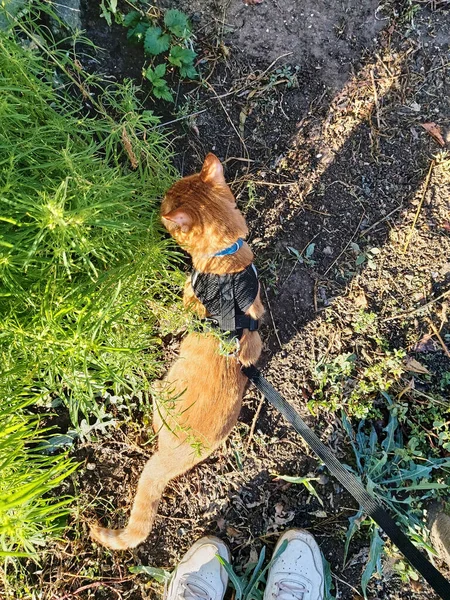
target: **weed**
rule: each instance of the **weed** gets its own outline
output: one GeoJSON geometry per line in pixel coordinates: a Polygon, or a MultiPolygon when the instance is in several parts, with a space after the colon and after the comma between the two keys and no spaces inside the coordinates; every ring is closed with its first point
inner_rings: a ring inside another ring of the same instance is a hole
{"type": "MultiPolygon", "coordinates": [[[[288,542],[285,540],[274,555],[267,565],[263,568],[266,547],[262,547],[258,560],[256,564],[248,564],[244,572],[238,575],[231,565],[221,557],[217,555],[217,557],[229,575],[231,583],[235,590],[235,596],[236,600],[262,600],[264,595],[264,585],[266,582],[266,576],[271,566],[286,549],[288,542]]],[[[330,565],[321,552],[324,569],[324,600],[335,600],[331,593],[332,587],[330,565]]]]}
{"type": "Polygon", "coordinates": [[[285,540],[271,560],[264,569],[262,566],[265,558],[265,546],[262,548],[256,565],[248,565],[244,573],[238,575],[227,561],[218,555],[216,555],[219,561],[224,567],[230,578],[230,581],[235,590],[235,596],[236,600],[262,600],[263,596],[263,591],[258,587],[266,581],[265,577],[268,570],[273,563],[285,550],[288,542],[285,540]]]}
{"type": "Polygon", "coordinates": [[[310,267],[315,267],[316,261],[312,257],[314,253],[315,249],[315,244],[316,243],[312,242],[305,248],[304,253],[299,252],[298,250],[290,246],[287,247],[288,252],[293,256],[294,256],[296,260],[302,264],[305,264],[310,267]]]}
{"type": "Polygon", "coordinates": [[[276,475],[277,478],[291,483],[304,485],[308,492],[315,497],[323,507],[323,502],[312,483],[311,482],[315,481],[319,481],[319,477],[295,477],[283,475],[276,475]]]}
{"type": "Polygon", "coordinates": [[[0,163],[0,212],[2,225],[0,233],[0,353],[3,368],[0,380],[0,462],[2,474],[0,486],[0,533],[3,556],[9,555],[3,577],[20,569],[10,556],[21,551],[38,559],[48,537],[62,530],[69,498],[62,497],[55,501],[48,493],[76,468],[60,450],[71,445],[76,436],[87,438],[113,424],[104,395],[127,396],[149,389],[151,377],[158,371],[159,341],[156,314],[148,306],[174,305],[174,294],[165,282],[178,277],[170,244],[160,236],[156,203],[174,179],[165,137],[154,127],[160,122],[136,100],[136,88],[129,80],[104,91],[94,77],[83,72],[74,55],[54,44],[37,25],[39,12],[48,10],[48,4],[32,3],[21,19],[11,20],[21,35],[0,32],[0,163]],[[65,433],[45,431],[40,420],[26,412],[32,404],[35,410],[49,412],[58,405],[67,407],[74,428],[65,433]],[[83,109],[87,100],[91,109],[89,114],[83,109]]]}
{"type": "Polygon", "coordinates": [[[128,39],[137,43],[142,43],[146,55],[150,57],[150,65],[143,68],[143,74],[152,85],[152,92],[155,98],[165,100],[169,102],[174,102],[173,95],[165,78],[169,67],[173,70],[177,69],[181,79],[196,79],[199,75],[194,65],[194,61],[197,55],[193,48],[192,28],[186,14],[176,8],[165,11],[164,18],[160,12],[151,13],[138,10],[134,10],[126,14],[123,19],[123,25],[128,28],[128,39]],[[156,64],[157,57],[164,61],[156,64]]]}
{"type": "MultiPolygon", "coordinates": [[[[384,429],[385,437],[380,441],[373,427],[367,428],[365,421],[360,421],[356,434],[344,413],[343,418],[343,425],[349,437],[356,461],[356,471],[372,496],[383,505],[387,506],[395,516],[397,522],[419,548],[434,553],[428,542],[428,536],[425,524],[424,514],[425,502],[447,492],[450,481],[450,459],[418,458],[404,444],[402,431],[398,417],[398,407],[387,394],[383,393],[389,412],[388,422],[384,429]]],[[[361,587],[366,598],[368,581],[377,570],[381,575],[381,559],[384,549],[384,542],[380,535],[379,527],[372,521],[365,518],[361,508],[356,515],[350,519],[350,525],[346,534],[345,553],[346,558],[351,540],[358,529],[364,525],[367,529],[366,536],[370,537],[370,547],[369,558],[362,576],[361,587]]]]}
{"type": "Polygon", "coordinates": [[[376,247],[373,247],[365,251],[362,251],[357,243],[351,242],[350,246],[356,255],[355,266],[360,266],[364,264],[370,269],[375,270],[376,268],[375,257],[380,253],[380,249],[376,247]]]}
{"type": "Polygon", "coordinates": [[[256,192],[256,187],[254,182],[250,180],[246,183],[248,200],[244,205],[243,208],[244,212],[247,212],[250,208],[254,208],[258,202],[258,198],[256,192]]]}
{"type": "Polygon", "coordinates": [[[17,391],[17,398],[2,398],[0,409],[0,421],[2,425],[0,432],[0,467],[2,475],[0,481],[0,557],[4,558],[3,563],[3,578],[14,557],[21,556],[37,557],[37,552],[45,543],[48,537],[56,534],[64,528],[70,497],[61,497],[53,501],[47,494],[60,484],[62,480],[71,474],[77,467],[64,453],[56,456],[46,454],[43,450],[42,443],[46,434],[46,429],[42,428],[39,417],[25,413],[25,408],[31,403],[33,396],[32,391],[23,387],[17,391]]]}
{"type": "Polygon", "coordinates": [[[117,0],[101,0],[100,5],[100,13],[101,17],[105,19],[110,27],[114,18],[116,23],[122,23],[121,13],[117,9],[117,4],[118,4],[117,0]]]}
{"type": "Polygon", "coordinates": [[[274,87],[280,85],[280,83],[285,83],[287,88],[298,87],[298,79],[297,75],[300,68],[299,66],[284,65],[279,67],[270,73],[269,78],[268,90],[274,87]]]}
{"type": "Polygon", "coordinates": [[[314,367],[313,376],[317,386],[308,405],[313,412],[318,405],[333,411],[345,407],[349,415],[364,419],[372,409],[374,400],[380,391],[388,391],[399,379],[405,369],[403,361],[406,354],[403,350],[387,350],[382,354],[376,356],[370,365],[364,366],[354,353],[344,353],[331,360],[322,360],[314,367]]]}

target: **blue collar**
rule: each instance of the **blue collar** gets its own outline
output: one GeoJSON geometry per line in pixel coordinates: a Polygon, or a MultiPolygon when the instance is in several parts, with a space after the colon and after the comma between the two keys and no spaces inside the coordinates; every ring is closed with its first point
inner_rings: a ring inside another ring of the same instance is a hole
{"type": "Polygon", "coordinates": [[[239,239],[230,246],[211,255],[211,257],[220,257],[234,254],[235,253],[243,246],[244,240],[241,238],[237,238],[239,239]]]}

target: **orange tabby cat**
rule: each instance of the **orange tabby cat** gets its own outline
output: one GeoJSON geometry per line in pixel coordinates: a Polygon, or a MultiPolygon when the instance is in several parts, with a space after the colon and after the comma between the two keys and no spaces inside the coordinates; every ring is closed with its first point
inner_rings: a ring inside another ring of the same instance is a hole
{"type": "MultiPolygon", "coordinates": [[[[190,333],[181,344],[180,355],[160,385],[160,390],[170,393],[176,407],[176,417],[155,400],[154,428],[159,434],[157,451],[146,464],[140,478],[128,525],[123,529],[114,530],[93,526],[90,534],[95,540],[112,549],[124,549],[136,546],[147,538],[152,527],[163,490],[170,480],[182,474],[206,458],[222,443],[236,423],[241,407],[242,396],[247,379],[241,372],[241,364],[254,364],[261,354],[261,340],[258,332],[243,329],[238,356],[220,354],[220,339],[211,333],[190,333]],[[200,441],[200,449],[193,449],[193,439],[200,441]]],[[[235,199],[224,178],[222,165],[215,155],[208,153],[200,173],[182,179],[173,185],[166,195],[161,206],[162,222],[177,242],[191,254],[194,267],[199,272],[220,275],[241,272],[252,263],[253,255],[247,243],[241,240],[249,233],[244,218],[236,206],[235,199]],[[232,255],[213,256],[224,248],[235,244],[237,239],[241,244],[232,255]]],[[[194,293],[189,276],[184,289],[184,303],[195,311],[202,319],[208,313],[194,293]]],[[[256,299],[245,313],[257,321],[264,312],[258,289],[256,299]]]]}

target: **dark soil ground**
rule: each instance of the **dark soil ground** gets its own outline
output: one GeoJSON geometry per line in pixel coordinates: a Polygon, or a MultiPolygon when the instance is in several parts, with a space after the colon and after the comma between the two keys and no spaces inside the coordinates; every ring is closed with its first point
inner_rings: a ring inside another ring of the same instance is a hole
{"type": "MultiPolygon", "coordinates": [[[[226,175],[249,222],[250,238],[263,283],[267,316],[262,332],[266,347],[262,363],[267,378],[304,415],[341,458],[352,461],[344,447],[342,427],[338,415],[320,408],[313,418],[305,405],[316,387],[312,368],[321,360],[349,352],[364,356],[371,344],[352,327],[361,309],[376,313],[380,331],[391,349],[402,348],[411,352],[418,341],[438,328],[441,338],[423,358],[437,381],[450,369],[450,361],[443,348],[449,334],[445,300],[450,280],[450,160],[444,149],[450,145],[450,16],[447,2],[384,3],[374,1],[270,0],[248,7],[239,0],[165,1],[162,6],[183,8],[193,19],[204,83],[179,86],[174,116],[167,111],[164,118],[172,122],[175,164],[183,175],[198,169],[206,153],[213,150],[226,165],[226,175]],[[431,121],[440,126],[444,148],[421,126],[431,121]],[[361,254],[373,259],[356,265],[361,254]]],[[[81,445],[76,456],[85,464],[74,481],[84,511],[75,517],[75,528],[48,559],[38,575],[45,597],[56,599],[83,598],[138,600],[157,597],[162,587],[142,576],[130,575],[128,567],[142,564],[172,569],[191,543],[204,534],[217,534],[229,543],[236,566],[252,562],[265,544],[270,552],[280,532],[289,527],[304,527],[313,532],[331,565],[337,599],[359,599],[361,574],[368,548],[363,534],[352,545],[346,569],[342,567],[344,539],[349,517],[356,513],[356,503],[326,473],[302,441],[253,389],[248,391],[239,423],[222,449],[187,475],[168,485],[151,538],[134,551],[113,554],[92,544],[87,537],[88,520],[100,518],[116,526],[126,521],[139,473],[152,445],[142,446],[149,423],[128,425],[101,441],[81,445]],[[274,479],[273,473],[321,476],[316,485],[324,507],[305,488],[274,479]]],[[[142,50],[128,45],[125,28],[115,25],[110,29],[98,15],[98,3],[90,0],[83,14],[88,37],[104,49],[88,67],[117,78],[132,77],[141,82],[142,50]]],[[[401,581],[387,572],[383,579],[374,579],[369,587],[371,599],[434,599],[427,584],[401,581]]]]}

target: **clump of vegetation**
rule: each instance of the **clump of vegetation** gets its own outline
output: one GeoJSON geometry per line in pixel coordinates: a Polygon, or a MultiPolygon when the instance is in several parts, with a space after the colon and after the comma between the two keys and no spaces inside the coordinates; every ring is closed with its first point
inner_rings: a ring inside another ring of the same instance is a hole
{"type": "Polygon", "coordinates": [[[83,117],[81,101],[64,92],[64,86],[54,89],[52,68],[34,51],[21,48],[14,40],[1,37],[2,94],[0,138],[2,226],[1,235],[0,292],[3,299],[0,325],[2,357],[6,373],[1,384],[12,390],[18,381],[30,383],[42,402],[60,401],[68,405],[75,426],[80,410],[86,415],[98,412],[97,398],[108,388],[132,390],[145,388],[147,377],[155,372],[159,344],[156,335],[154,317],[147,307],[154,297],[167,298],[168,271],[173,258],[158,230],[157,202],[173,178],[163,135],[152,127],[158,122],[149,111],[138,112],[134,86],[128,81],[118,89],[105,92],[98,102],[115,110],[116,116],[83,117]]]}
{"type": "Polygon", "coordinates": [[[173,94],[166,79],[167,74],[169,70],[178,70],[179,76],[183,79],[195,79],[199,76],[194,64],[197,55],[193,48],[192,28],[186,14],[176,9],[171,9],[166,11],[163,16],[160,12],[145,12],[138,10],[134,10],[126,14],[123,18],[123,25],[128,28],[127,38],[132,41],[143,44],[144,51],[151,63],[143,68],[143,74],[152,85],[152,93],[156,98],[170,102],[174,102],[173,94]]]}
{"type": "MultiPolygon", "coordinates": [[[[65,454],[50,456],[45,453],[40,445],[46,434],[46,429],[41,427],[39,417],[25,413],[23,409],[30,403],[30,399],[17,398],[2,398],[0,409],[0,421],[2,425],[0,432],[0,467],[1,471],[0,486],[0,556],[5,558],[5,568],[13,557],[22,556],[36,557],[38,550],[44,545],[48,536],[60,532],[65,524],[65,517],[68,512],[69,497],[52,499],[45,496],[75,470],[76,466],[65,454]]],[[[29,395],[25,389],[21,389],[23,396],[29,395]]]]}
{"type": "MultiPolygon", "coordinates": [[[[146,390],[159,367],[158,315],[175,302],[169,281],[177,281],[176,254],[159,231],[158,202],[174,178],[167,142],[153,113],[143,110],[136,97],[136,88],[129,80],[106,90],[84,71],[77,56],[55,45],[37,25],[38,11],[48,8],[35,2],[19,20],[9,19],[21,33],[0,31],[0,225],[0,355],[3,363],[0,379],[0,469],[0,524],[1,556],[37,555],[37,550],[63,526],[68,498],[52,499],[48,493],[76,468],[58,449],[92,423],[110,419],[109,408],[118,414],[118,406],[108,406],[101,397],[114,394],[127,398],[146,390]],[[68,410],[74,431],[60,445],[45,427],[46,414],[56,410],[68,410]]],[[[4,563],[3,578],[9,563],[4,563]]]]}
{"type": "Polygon", "coordinates": [[[406,353],[402,350],[387,350],[378,356],[368,365],[364,365],[354,353],[341,354],[330,360],[322,360],[314,368],[313,375],[317,386],[309,403],[309,407],[313,411],[318,407],[325,407],[332,412],[345,407],[349,415],[359,418],[364,418],[373,410],[374,400],[380,391],[387,391],[394,385],[405,370],[404,361],[406,353]]]}
{"type": "MultiPolygon", "coordinates": [[[[402,529],[419,548],[432,554],[436,554],[428,541],[429,534],[425,517],[426,503],[434,499],[447,497],[450,484],[450,459],[431,457],[427,458],[417,453],[405,443],[399,417],[402,413],[402,407],[395,403],[386,392],[381,392],[389,411],[387,422],[382,435],[377,434],[375,428],[364,420],[360,421],[356,433],[344,412],[342,416],[342,421],[354,453],[356,468],[347,467],[359,477],[369,492],[382,506],[386,506],[402,529]]],[[[357,531],[364,528],[364,538],[369,540],[369,555],[361,579],[361,588],[366,599],[369,580],[377,573],[382,576],[382,558],[388,550],[378,525],[371,519],[366,517],[361,507],[356,514],[349,519],[350,523],[346,534],[344,564],[348,553],[351,541],[357,531]]],[[[395,567],[400,577],[417,579],[418,575],[401,558],[395,567]]],[[[305,484],[308,478],[281,476],[285,481],[305,484]]],[[[317,492],[309,484],[308,489],[317,498],[317,492]]]]}
{"type": "MultiPolygon", "coordinates": [[[[433,548],[429,545],[425,514],[426,502],[432,499],[447,496],[450,483],[450,458],[427,458],[415,455],[414,451],[404,444],[402,429],[398,417],[399,408],[392,400],[388,394],[383,394],[389,410],[389,416],[381,442],[373,426],[368,427],[364,421],[360,422],[356,434],[349,421],[343,414],[343,423],[350,440],[356,463],[356,471],[372,496],[389,509],[402,529],[419,548],[434,554],[433,548]]],[[[360,528],[365,527],[365,537],[370,539],[370,547],[369,558],[362,575],[361,584],[365,599],[369,580],[375,572],[382,573],[382,559],[385,543],[380,534],[380,529],[376,523],[364,516],[364,512],[361,508],[356,515],[350,518],[350,524],[346,537],[344,563],[352,537],[360,528]]],[[[402,568],[398,570],[402,575],[417,578],[416,572],[402,568]]]]}

